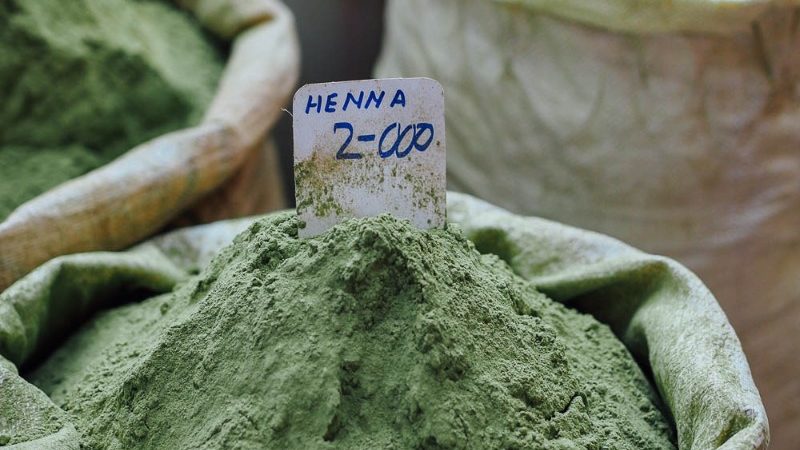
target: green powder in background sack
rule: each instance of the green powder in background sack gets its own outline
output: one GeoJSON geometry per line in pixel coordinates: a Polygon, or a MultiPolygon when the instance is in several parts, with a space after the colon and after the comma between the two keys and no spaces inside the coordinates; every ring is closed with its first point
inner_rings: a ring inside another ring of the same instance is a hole
{"type": "Polygon", "coordinates": [[[200,274],[168,294],[99,314],[27,377],[71,416],[88,449],[238,448],[243,449],[328,448],[357,449],[394,448],[675,449],[671,428],[659,408],[658,397],[630,355],[604,324],[547,299],[493,255],[481,255],[457,229],[421,231],[388,215],[345,222],[317,238],[297,239],[298,219],[286,212],[260,221],[243,233],[200,274]]]}
{"type": "Polygon", "coordinates": [[[142,0],[5,0],[0,3],[0,162],[0,220],[4,219],[15,207],[54,186],[96,168],[146,140],[199,121],[215,90],[223,62],[219,52],[189,15],[166,2],[142,0]]]}

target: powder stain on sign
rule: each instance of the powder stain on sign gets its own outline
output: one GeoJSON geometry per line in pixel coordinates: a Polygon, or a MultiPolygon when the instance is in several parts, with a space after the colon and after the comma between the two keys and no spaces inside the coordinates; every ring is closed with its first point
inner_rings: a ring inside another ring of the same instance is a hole
{"type": "Polygon", "coordinates": [[[372,193],[384,188],[387,178],[392,183],[389,187],[396,191],[410,190],[415,208],[419,209],[434,208],[436,214],[445,215],[441,202],[437,202],[437,191],[431,186],[414,182],[414,173],[426,173],[420,163],[408,163],[400,167],[403,173],[400,177],[398,170],[398,165],[392,164],[389,170],[385,162],[373,154],[368,154],[363,158],[356,161],[346,161],[336,160],[333,153],[315,148],[310,158],[296,163],[294,168],[295,184],[307,187],[303,189],[297,189],[297,208],[299,212],[311,210],[316,217],[335,215],[344,219],[355,214],[351,208],[339,201],[345,197],[336,194],[335,189],[345,186],[357,186],[372,193]]]}
{"type": "Polygon", "coordinates": [[[298,210],[313,208],[314,214],[319,217],[335,214],[340,217],[348,213],[336,199],[333,193],[334,179],[349,173],[350,167],[337,163],[332,154],[315,150],[310,158],[296,164],[294,168],[294,176],[297,184],[304,184],[310,186],[314,195],[301,196],[297,204],[298,210]]]}
{"type": "Polygon", "coordinates": [[[38,0],[34,1],[6,0],[0,3],[0,157],[0,221],[17,206],[50,188],[102,165],[142,142],[198,121],[212,97],[222,69],[222,60],[218,51],[190,16],[166,2],[150,0],[38,0]]]}
{"type": "Polygon", "coordinates": [[[70,415],[89,449],[249,448],[336,448],[349,449],[398,448],[555,448],[675,449],[673,434],[660,409],[658,397],[626,349],[603,324],[548,299],[515,274],[496,255],[481,255],[455,227],[423,231],[388,215],[345,221],[316,238],[298,239],[298,218],[290,212],[261,219],[234,240],[204,271],[169,294],[99,314],[28,377],[70,415]]]}

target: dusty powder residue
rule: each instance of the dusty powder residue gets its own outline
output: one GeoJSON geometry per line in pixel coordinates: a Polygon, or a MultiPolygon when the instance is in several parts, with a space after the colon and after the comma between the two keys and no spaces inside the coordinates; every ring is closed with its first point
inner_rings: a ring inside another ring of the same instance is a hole
{"type": "Polygon", "coordinates": [[[675,448],[668,423],[659,410],[657,396],[628,352],[604,324],[551,301],[509,270],[495,255],[481,255],[456,228],[424,232],[389,216],[349,221],[314,239],[297,239],[297,218],[288,212],[262,220],[243,233],[199,275],[169,294],[100,314],[28,377],[70,415],[89,449],[244,448],[351,448],[666,449],[675,448]]]}
{"type": "Polygon", "coordinates": [[[138,144],[169,131],[197,122],[213,96],[223,63],[220,53],[189,14],[179,10],[167,1],[139,0],[5,0],[0,3],[0,157],[0,221],[23,202],[56,185],[87,172],[113,159],[138,144]]]}

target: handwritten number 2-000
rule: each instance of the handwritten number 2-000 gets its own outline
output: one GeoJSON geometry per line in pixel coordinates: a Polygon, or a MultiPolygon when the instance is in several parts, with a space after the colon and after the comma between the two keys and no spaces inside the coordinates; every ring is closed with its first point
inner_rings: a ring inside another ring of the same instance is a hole
{"type": "Polygon", "coordinates": [[[354,132],[352,124],[347,122],[339,122],[334,124],[334,135],[338,129],[346,129],[349,133],[344,142],[337,152],[336,159],[359,159],[363,157],[363,155],[359,153],[348,153],[345,151],[348,146],[352,140],[353,134],[354,132]]]}
{"type": "MultiPolygon", "coordinates": [[[[378,153],[382,159],[388,158],[393,155],[400,159],[407,156],[415,149],[421,152],[426,151],[433,141],[434,133],[433,125],[425,122],[403,126],[395,122],[387,126],[382,133],[378,142],[378,153]],[[408,136],[408,143],[404,146],[402,145],[408,136]]],[[[334,135],[337,130],[346,130],[348,135],[336,154],[336,159],[361,159],[364,154],[353,152],[347,152],[347,148],[352,141],[354,130],[352,124],[348,122],[339,122],[334,124],[334,135]]],[[[375,135],[362,135],[358,139],[367,141],[374,140],[375,135]]]]}

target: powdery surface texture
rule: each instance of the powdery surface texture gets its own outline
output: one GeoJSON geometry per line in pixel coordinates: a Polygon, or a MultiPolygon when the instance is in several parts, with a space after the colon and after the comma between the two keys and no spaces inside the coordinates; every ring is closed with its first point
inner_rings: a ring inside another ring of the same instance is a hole
{"type": "Polygon", "coordinates": [[[287,212],[259,221],[243,233],[201,273],[169,294],[100,313],[28,377],[69,414],[89,449],[230,448],[348,448],[674,449],[673,434],[660,409],[658,397],[631,356],[605,325],[550,300],[514,274],[494,255],[481,255],[457,228],[424,232],[389,216],[348,221],[313,239],[297,239],[297,217],[287,212]]]}

